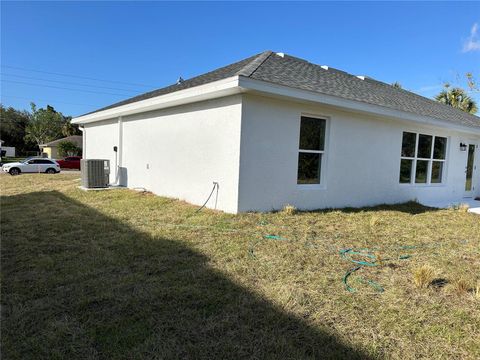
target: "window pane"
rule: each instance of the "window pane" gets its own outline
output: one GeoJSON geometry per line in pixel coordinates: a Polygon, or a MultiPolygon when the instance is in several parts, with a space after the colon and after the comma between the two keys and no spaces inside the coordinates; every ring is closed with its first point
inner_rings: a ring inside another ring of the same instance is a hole
{"type": "Polygon", "coordinates": [[[418,152],[417,157],[420,158],[426,158],[430,159],[431,157],[432,140],[432,136],[420,134],[419,137],[418,152]]]}
{"type": "Polygon", "coordinates": [[[320,184],[320,170],[322,154],[316,153],[304,153],[300,152],[299,155],[298,169],[297,184],[320,184]]]}
{"type": "Polygon", "coordinates": [[[326,120],[306,117],[301,117],[300,138],[300,149],[307,150],[324,150],[325,131],[326,125],[326,120]]]}
{"type": "Polygon", "coordinates": [[[429,161],[423,161],[419,160],[417,161],[416,170],[416,177],[415,182],[418,183],[427,183],[428,162],[429,161]]]}
{"type": "Polygon", "coordinates": [[[434,161],[432,164],[432,170],[431,179],[431,183],[442,183],[443,173],[443,162],[438,162],[434,161]]]}
{"type": "Polygon", "coordinates": [[[447,140],[447,138],[443,137],[435,137],[434,150],[434,159],[439,159],[443,160],[445,159],[447,140]]]}
{"type": "Polygon", "coordinates": [[[465,190],[468,191],[472,191],[473,189],[473,172],[474,168],[475,152],[475,145],[469,145],[468,150],[467,166],[466,173],[466,177],[465,190]]]}
{"type": "Polygon", "coordinates": [[[403,159],[401,160],[400,173],[400,183],[409,183],[411,182],[412,170],[413,160],[409,160],[403,159]]]}
{"type": "Polygon", "coordinates": [[[416,135],[415,133],[404,132],[403,135],[401,156],[404,157],[414,157],[415,155],[416,135]]]}

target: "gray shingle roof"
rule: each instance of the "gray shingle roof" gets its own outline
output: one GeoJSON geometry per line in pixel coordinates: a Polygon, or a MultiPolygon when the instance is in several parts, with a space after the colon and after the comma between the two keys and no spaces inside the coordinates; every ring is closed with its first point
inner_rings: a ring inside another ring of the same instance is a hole
{"type": "Polygon", "coordinates": [[[338,97],[411,113],[434,118],[473,128],[480,128],[480,118],[449,106],[396,87],[368,78],[362,80],[355,76],[331,67],[327,70],[318,65],[288,55],[280,56],[270,51],[266,51],[232,64],[170,86],[143,94],[100,109],[94,112],[108,109],[189,88],[238,75],[267,82],[338,97]]]}
{"type": "Polygon", "coordinates": [[[82,145],[82,136],[80,135],[72,135],[74,136],[70,136],[52,141],[44,144],[42,144],[39,146],[46,147],[53,147],[58,146],[60,142],[67,141],[75,143],[76,145],[81,147],[82,145]]]}

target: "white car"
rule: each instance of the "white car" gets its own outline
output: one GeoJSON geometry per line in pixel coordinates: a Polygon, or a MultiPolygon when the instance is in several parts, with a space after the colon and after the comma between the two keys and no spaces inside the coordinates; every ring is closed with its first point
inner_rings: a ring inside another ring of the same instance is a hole
{"type": "Polygon", "coordinates": [[[59,164],[55,161],[50,159],[42,158],[30,158],[21,162],[7,163],[2,166],[2,170],[9,173],[11,175],[18,175],[21,173],[43,173],[54,174],[60,172],[60,168],[59,164]]]}

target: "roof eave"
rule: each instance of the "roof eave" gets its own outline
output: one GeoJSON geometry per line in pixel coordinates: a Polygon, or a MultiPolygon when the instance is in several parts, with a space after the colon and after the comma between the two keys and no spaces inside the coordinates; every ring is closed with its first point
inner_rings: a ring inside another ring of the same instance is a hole
{"type": "Polygon", "coordinates": [[[73,118],[72,123],[81,125],[85,124],[144,112],[177,106],[237,94],[243,90],[239,87],[239,75],[231,77],[206,84],[147,99],[100,111],[73,118]]]}
{"type": "Polygon", "coordinates": [[[444,120],[380,106],[320,93],[286,86],[236,75],[225,79],[144,100],[84,115],[73,119],[72,123],[81,125],[144,112],[188,104],[246,92],[253,92],[272,96],[308,101],[369,114],[446,128],[463,132],[472,133],[480,135],[480,128],[459,125],[444,120]]]}
{"type": "Polygon", "coordinates": [[[286,86],[259,80],[244,77],[240,76],[239,85],[245,92],[252,92],[273,95],[277,97],[295,99],[317,103],[360,112],[380,116],[434,126],[446,128],[463,132],[472,133],[480,135],[480,127],[476,128],[452,123],[448,121],[399,110],[389,108],[358,101],[350,100],[331,95],[327,95],[315,92],[286,86]]]}

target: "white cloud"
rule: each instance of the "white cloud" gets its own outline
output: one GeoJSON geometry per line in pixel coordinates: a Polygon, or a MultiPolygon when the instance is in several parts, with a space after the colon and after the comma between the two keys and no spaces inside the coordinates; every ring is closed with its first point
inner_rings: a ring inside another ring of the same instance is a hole
{"type": "Polygon", "coordinates": [[[464,43],[463,48],[463,52],[480,51],[480,39],[478,35],[478,23],[474,23],[471,29],[470,35],[464,43]]]}

